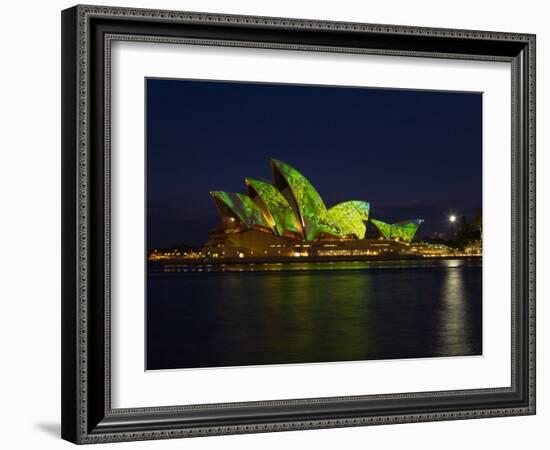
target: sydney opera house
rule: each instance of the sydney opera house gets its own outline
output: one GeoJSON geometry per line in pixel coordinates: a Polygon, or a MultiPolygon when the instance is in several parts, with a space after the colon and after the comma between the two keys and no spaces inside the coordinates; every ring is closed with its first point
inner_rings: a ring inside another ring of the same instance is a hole
{"type": "Polygon", "coordinates": [[[375,256],[410,253],[413,239],[423,219],[406,220],[391,224],[370,217],[370,203],[363,200],[348,200],[328,208],[312,184],[298,171],[286,163],[272,159],[271,166],[273,177],[272,182],[255,178],[245,178],[246,193],[215,191],[211,193],[222,219],[216,229],[209,232],[210,237],[201,250],[201,255],[209,259],[258,258],[306,258],[375,256]],[[375,234],[366,238],[369,221],[375,234]]]}

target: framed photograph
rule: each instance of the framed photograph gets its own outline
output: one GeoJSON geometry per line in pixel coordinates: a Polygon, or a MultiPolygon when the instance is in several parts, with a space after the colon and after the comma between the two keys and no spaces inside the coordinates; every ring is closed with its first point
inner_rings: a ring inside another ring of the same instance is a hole
{"type": "Polygon", "coordinates": [[[62,437],[76,444],[535,414],[535,35],[91,6],[76,6],[62,12],[62,246],[62,437]]]}

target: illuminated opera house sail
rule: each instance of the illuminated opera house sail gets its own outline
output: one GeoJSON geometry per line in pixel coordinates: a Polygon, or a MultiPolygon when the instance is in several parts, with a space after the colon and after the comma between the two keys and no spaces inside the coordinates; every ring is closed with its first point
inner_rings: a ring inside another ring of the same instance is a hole
{"type": "Polygon", "coordinates": [[[382,236],[388,239],[401,239],[407,242],[411,241],[415,235],[418,228],[424,220],[421,219],[409,220],[391,224],[386,223],[379,220],[372,219],[371,222],[376,228],[382,236]]]}
{"type": "Polygon", "coordinates": [[[391,248],[411,243],[422,220],[416,219],[390,224],[370,218],[370,203],[363,200],[348,200],[327,208],[321,196],[305,176],[286,163],[271,159],[273,182],[250,177],[245,179],[246,193],[219,191],[210,191],[221,217],[221,221],[217,229],[210,232],[210,239],[205,245],[205,250],[210,257],[279,256],[342,255],[349,254],[361,255],[376,254],[383,247],[391,248]],[[369,220],[378,234],[378,239],[366,239],[366,233],[369,220]]]}

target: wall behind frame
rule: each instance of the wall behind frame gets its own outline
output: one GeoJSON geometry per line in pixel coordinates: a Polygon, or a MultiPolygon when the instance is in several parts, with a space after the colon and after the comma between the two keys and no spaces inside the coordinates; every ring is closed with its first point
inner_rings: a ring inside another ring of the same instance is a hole
{"type": "MultiPolygon", "coordinates": [[[[73,445],[60,440],[60,102],[60,10],[73,5],[73,1],[47,1],[10,2],[3,7],[4,22],[0,28],[3,63],[0,73],[2,96],[0,111],[3,126],[0,135],[0,192],[3,213],[0,228],[2,257],[0,261],[2,312],[0,316],[0,339],[3,356],[0,389],[3,427],[0,443],[5,448],[69,448],[73,445]]],[[[153,442],[115,444],[116,448],[151,449],[166,448],[211,449],[223,447],[227,449],[332,448],[339,446],[354,448],[372,447],[422,449],[438,449],[443,445],[448,449],[479,448],[486,443],[503,450],[524,446],[538,448],[547,436],[545,426],[550,420],[550,389],[544,384],[550,359],[546,342],[550,342],[550,327],[545,327],[550,311],[545,299],[550,298],[550,283],[541,276],[550,270],[547,254],[550,249],[550,239],[541,231],[550,218],[548,202],[544,202],[544,192],[550,192],[550,178],[540,177],[538,187],[538,349],[538,416],[524,417],[278,433],[153,442]]],[[[441,2],[428,0],[363,3],[346,0],[331,2],[279,0],[273,1],[234,0],[229,3],[222,0],[135,0],[98,2],[110,5],[334,20],[537,33],[537,60],[538,174],[550,171],[550,159],[544,149],[550,146],[549,132],[540,125],[549,122],[550,88],[542,81],[550,77],[548,50],[550,31],[546,26],[547,13],[544,2],[528,0],[522,2],[465,0],[441,6],[441,2]]]]}

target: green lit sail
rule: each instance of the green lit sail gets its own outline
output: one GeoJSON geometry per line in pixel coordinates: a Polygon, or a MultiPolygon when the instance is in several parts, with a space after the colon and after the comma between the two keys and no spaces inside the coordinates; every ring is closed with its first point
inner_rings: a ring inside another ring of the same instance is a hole
{"type": "Polygon", "coordinates": [[[391,239],[392,232],[392,228],[391,224],[386,223],[375,219],[371,219],[371,223],[376,227],[381,236],[387,239],[391,239]]]}
{"type": "Polygon", "coordinates": [[[294,202],[301,222],[303,227],[306,240],[312,240],[319,234],[324,233],[339,236],[338,230],[331,226],[327,219],[327,209],[321,197],[311,183],[299,172],[287,164],[272,158],[272,165],[276,187],[284,193],[287,185],[290,190],[291,198],[294,202]]]}
{"type": "Polygon", "coordinates": [[[233,214],[248,227],[259,225],[267,227],[271,227],[261,208],[249,197],[245,194],[221,191],[212,191],[211,194],[216,201],[221,213],[225,215],[226,213],[223,207],[227,207],[229,212],[233,214]]]}
{"type": "Polygon", "coordinates": [[[423,219],[413,219],[415,220],[410,220],[398,222],[393,225],[395,229],[395,235],[408,242],[410,242],[414,237],[416,233],[419,226],[423,223],[423,219]]]}
{"type": "MultiPolygon", "coordinates": [[[[340,238],[354,236],[358,239],[364,239],[370,208],[369,202],[357,200],[343,202],[328,209],[319,194],[310,182],[298,171],[285,163],[272,158],[271,162],[274,184],[254,178],[245,178],[248,194],[219,191],[211,192],[223,217],[237,218],[240,227],[242,222],[248,229],[258,224],[278,236],[294,237],[298,236],[308,241],[330,237],[340,238]]],[[[371,222],[385,239],[399,239],[409,243],[414,237],[423,220],[419,219],[403,221],[390,224],[371,218],[371,222]]]]}
{"type": "Polygon", "coordinates": [[[366,228],[365,222],[368,221],[369,215],[369,210],[370,206],[368,202],[364,201],[347,201],[334,206],[327,211],[327,215],[329,222],[333,228],[337,229],[340,236],[354,235],[359,239],[364,239],[366,228]]]}
{"type": "Polygon", "coordinates": [[[264,212],[274,233],[280,236],[284,235],[285,231],[302,234],[302,229],[289,203],[277,188],[268,182],[252,178],[246,178],[245,181],[249,189],[250,196],[253,198],[258,198],[261,202],[264,212]]]}
{"type": "Polygon", "coordinates": [[[410,242],[414,238],[419,226],[423,223],[423,219],[418,219],[402,221],[393,224],[389,224],[372,218],[371,221],[383,237],[387,239],[400,239],[406,242],[410,242]]]}

